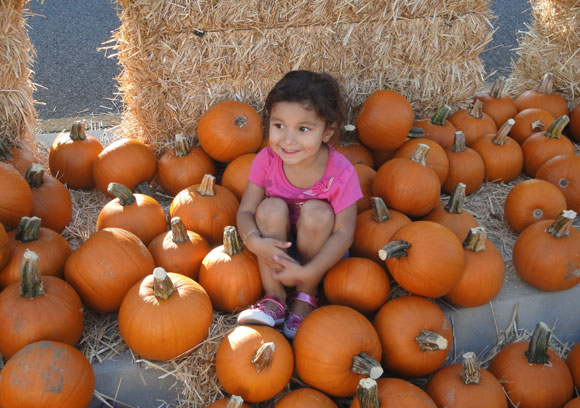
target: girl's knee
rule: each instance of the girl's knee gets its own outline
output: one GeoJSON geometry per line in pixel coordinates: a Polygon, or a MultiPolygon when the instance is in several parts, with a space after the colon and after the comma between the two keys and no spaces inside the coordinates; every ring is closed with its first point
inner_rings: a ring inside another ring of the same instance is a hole
{"type": "Polygon", "coordinates": [[[330,204],[321,200],[310,200],[305,202],[301,208],[298,224],[300,229],[315,230],[333,228],[335,217],[334,212],[330,204]]]}
{"type": "Polygon", "coordinates": [[[263,200],[258,206],[256,210],[256,222],[263,228],[272,225],[279,225],[283,224],[283,220],[289,220],[289,211],[288,206],[283,199],[275,197],[270,197],[263,200]]]}

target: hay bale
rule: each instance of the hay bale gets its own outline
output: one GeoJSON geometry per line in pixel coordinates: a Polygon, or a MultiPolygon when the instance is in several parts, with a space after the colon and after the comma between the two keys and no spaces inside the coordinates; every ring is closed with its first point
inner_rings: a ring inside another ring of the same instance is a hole
{"type": "Polygon", "coordinates": [[[373,91],[387,87],[403,94],[411,101],[417,115],[428,115],[444,103],[464,107],[484,80],[484,68],[479,56],[492,36],[491,12],[486,1],[470,0],[443,2],[432,0],[394,0],[387,2],[376,0],[259,1],[255,0],[150,2],[146,0],[121,0],[121,26],[114,34],[110,48],[117,53],[122,71],[118,79],[125,112],[123,132],[146,142],[157,150],[178,131],[194,135],[199,117],[210,105],[226,99],[244,100],[260,111],[265,97],[275,82],[290,69],[302,69],[330,72],[341,82],[346,94],[350,121],[354,118],[361,102],[373,91]]]}
{"type": "Polygon", "coordinates": [[[532,24],[526,25],[528,31],[519,33],[517,53],[517,58],[512,61],[513,72],[507,82],[511,94],[517,96],[526,90],[535,88],[544,74],[551,71],[554,75],[554,90],[562,95],[572,108],[580,103],[580,0],[531,0],[532,8],[532,24]]]}
{"type": "Polygon", "coordinates": [[[0,0],[0,107],[0,138],[9,146],[27,147],[34,151],[38,150],[34,135],[37,116],[32,96],[33,88],[30,68],[35,54],[29,38],[23,11],[29,0],[0,0]]]}

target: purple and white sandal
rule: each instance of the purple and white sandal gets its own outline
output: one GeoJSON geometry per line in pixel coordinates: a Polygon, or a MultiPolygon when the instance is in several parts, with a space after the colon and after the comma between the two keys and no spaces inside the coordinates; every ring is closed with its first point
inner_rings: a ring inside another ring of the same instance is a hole
{"type": "Polygon", "coordinates": [[[285,322],[286,316],[286,304],[275,297],[271,296],[266,296],[242,312],[238,315],[237,322],[242,325],[251,324],[264,325],[272,327],[279,325],[285,322]],[[275,306],[275,309],[268,308],[266,305],[268,303],[275,306]]]}
{"type": "MultiPolygon", "coordinates": [[[[289,312],[283,327],[283,334],[289,339],[294,339],[296,332],[304,320],[306,318],[296,314],[292,312],[289,312]]],[[[298,300],[306,303],[316,309],[318,305],[317,299],[313,296],[307,293],[303,292],[297,292],[292,298],[294,302],[298,300]]]]}

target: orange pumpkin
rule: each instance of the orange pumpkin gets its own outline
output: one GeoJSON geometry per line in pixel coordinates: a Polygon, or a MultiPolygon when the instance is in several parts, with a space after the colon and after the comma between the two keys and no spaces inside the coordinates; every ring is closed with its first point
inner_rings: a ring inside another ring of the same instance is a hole
{"type": "Polygon", "coordinates": [[[0,338],[0,352],[4,357],[9,358],[26,345],[41,340],[49,340],[62,342],[74,346],[80,339],[83,329],[83,306],[80,298],[73,288],[63,280],[52,276],[41,276],[38,264],[38,255],[27,249],[23,256],[19,283],[13,283],[0,292],[0,330],[3,334],[0,338]]]}
{"type": "Polygon", "coordinates": [[[393,299],[384,304],[374,317],[373,324],[380,339],[383,354],[382,361],[385,369],[398,376],[409,378],[416,378],[428,375],[434,372],[443,365],[451,349],[452,335],[451,326],[440,307],[428,299],[411,295],[393,299]]]}
{"type": "Polygon", "coordinates": [[[573,272],[580,269],[580,231],[572,226],[576,213],[571,210],[565,210],[554,220],[545,220],[534,223],[525,228],[518,237],[514,245],[512,258],[516,270],[523,280],[533,286],[542,290],[549,290],[553,291],[569,289],[580,282],[580,275],[573,272]]]}
{"type": "Polygon", "coordinates": [[[364,376],[378,378],[383,371],[379,364],[382,354],[379,338],[374,328],[364,315],[349,307],[338,305],[329,305],[320,307],[311,312],[305,319],[297,331],[293,344],[297,374],[305,383],[331,396],[346,397],[354,394],[359,380],[364,376]],[[334,333],[331,337],[328,333],[334,333]]]}
{"type": "MultiPolygon", "coordinates": [[[[249,179],[250,168],[256,155],[255,153],[247,153],[239,156],[227,164],[222,176],[221,185],[233,193],[240,202],[249,179]]],[[[196,182],[191,184],[197,184],[196,182]]]]}
{"type": "Polygon", "coordinates": [[[0,270],[2,270],[8,262],[10,257],[10,250],[9,237],[2,223],[0,223],[0,270]]]}
{"type": "Polygon", "coordinates": [[[577,397],[572,399],[563,406],[563,408],[580,408],[580,397],[577,397]]]}
{"type": "Polygon", "coordinates": [[[413,133],[417,133],[422,137],[432,140],[444,148],[449,147],[453,144],[454,136],[456,129],[455,125],[447,119],[451,111],[451,107],[447,105],[444,105],[436,111],[433,116],[420,119],[414,122],[411,131],[413,133]]]}
{"type": "Polygon", "coordinates": [[[171,230],[160,234],[149,243],[148,248],[155,262],[156,266],[163,267],[165,270],[181,274],[197,281],[201,264],[205,256],[210,252],[211,248],[208,242],[200,235],[187,229],[179,217],[174,217],[171,221],[171,230]]]}
{"type": "Polygon", "coordinates": [[[521,145],[527,138],[533,134],[544,131],[549,128],[555,119],[548,111],[538,108],[529,108],[518,112],[514,118],[515,123],[510,132],[510,136],[521,145]]]}
{"type": "Polygon", "coordinates": [[[433,401],[425,391],[410,382],[396,378],[381,378],[377,380],[375,385],[370,385],[376,381],[366,378],[362,379],[357,390],[357,394],[351,403],[350,408],[368,408],[372,407],[391,408],[401,408],[405,407],[422,408],[435,408],[437,407],[433,401]],[[374,406],[371,401],[375,402],[374,406]]]}
{"type": "Polygon", "coordinates": [[[580,103],[571,111],[570,118],[570,122],[568,126],[568,134],[572,140],[580,144],[580,103]]]}
{"type": "Polygon", "coordinates": [[[300,388],[286,393],[274,406],[274,408],[301,408],[305,407],[314,408],[338,408],[334,401],[323,393],[311,388],[300,388]]]}
{"type": "Polygon", "coordinates": [[[393,278],[407,291],[414,294],[427,297],[439,297],[448,293],[458,282],[465,270],[465,257],[462,244],[453,231],[443,225],[430,221],[415,221],[403,226],[393,234],[389,243],[384,246],[379,252],[379,257],[386,262],[387,267],[393,278]]]}
{"type": "Polygon", "coordinates": [[[553,82],[554,74],[550,72],[546,72],[543,76],[535,89],[532,89],[525,91],[516,98],[515,102],[519,111],[530,108],[541,108],[551,113],[556,118],[569,113],[566,100],[559,94],[553,91],[553,82]]]}
{"type": "Polygon", "coordinates": [[[371,199],[374,180],[376,175],[376,171],[370,167],[364,164],[356,164],[352,167],[354,167],[358,177],[363,197],[357,201],[357,214],[358,214],[371,208],[371,199]]]}
{"type": "Polygon", "coordinates": [[[432,169],[437,175],[441,184],[443,184],[447,178],[449,169],[449,160],[442,146],[433,140],[423,137],[413,138],[408,140],[400,147],[396,150],[393,157],[398,158],[396,157],[411,159],[418,145],[423,144],[429,146],[429,151],[426,157],[425,162],[426,167],[432,169]]]}
{"type": "Polygon", "coordinates": [[[548,160],[540,167],[536,173],[536,178],[548,181],[558,187],[562,192],[566,198],[567,208],[580,212],[580,157],[575,155],[571,156],[561,155],[548,160]]]}
{"type": "Polygon", "coordinates": [[[292,375],[294,366],[294,359],[291,346],[281,333],[269,326],[238,326],[228,333],[219,344],[215,358],[216,373],[221,385],[228,393],[241,396],[247,402],[260,402],[270,399],[283,390],[288,384],[292,375]]]}
{"type": "Polygon", "coordinates": [[[202,262],[199,273],[199,283],[207,292],[215,309],[230,312],[236,312],[256,302],[263,294],[263,288],[257,258],[252,252],[244,248],[236,228],[232,226],[225,226],[223,234],[223,245],[216,247],[205,256],[202,262]]]}
{"type": "Polygon", "coordinates": [[[580,388],[580,342],[577,342],[571,349],[568,354],[566,359],[566,363],[573,377],[576,388],[580,388]]]}
{"type": "Polygon", "coordinates": [[[359,142],[356,136],[356,127],[352,125],[346,125],[343,129],[344,131],[340,140],[340,141],[333,143],[331,138],[331,144],[335,150],[343,155],[354,165],[365,165],[371,168],[374,168],[374,159],[369,149],[359,142]]]}
{"type": "Polygon", "coordinates": [[[470,146],[479,138],[487,134],[495,134],[498,129],[493,118],[487,114],[483,112],[483,101],[476,99],[471,110],[461,109],[449,116],[449,121],[455,125],[457,131],[462,131],[465,136],[466,145],[470,146]]]}
{"type": "Polygon", "coordinates": [[[53,141],[49,150],[49,166],[51,174],[65,184],[70,188],[81,189],[89,189],[95,186],[95,182],[93,176],[93,167],[96,159],[103,149],[103,147],[99,140],[92,136],[85,134],[85,121],[75,121],[72,126],[70,132],[61,132],[53,141]]]}
{"type": "Polygon", "coordinates": [[[249,404],[244,403],[242,398],[238,396],[233,395],[228,398],[222,398],[209,405],[207,408],[251,408],[249,404]]]}
{"type": "Polygon", "coordinates": [[[0,406],[5,407],[82,408],[88,407],[93,397],[95,386],[95,377],[92,366],[84,355],[78,350],[68,344],[52,341],[39,341],[28,345],[15,354],[4,366],[0,380],[0,406]],[[21,389],[25,384],[25,392],[21,389]]]}
{"type": "Polygon", "coordinates": [[[518,112],[517,106],[512,98],[508,95],[503,93],[505,85],[505,78],[497,78],[489,91],[480,91],[475,93],[475,99],[480,99],[483,103],[482,111],[492,117],[498,128],[499,128],[509,119],[514,117],[518,112]]]}
{"type": "Polygon", "coordinates": [[[488,369],[501,383],[514,406],[525,408],[553,408],[562,407],[573,395],[573,382],[571,374],[566,364],[558,355],[548,348],[551,332],[545,323],[539,321],[530,341],[523,341],[512,343],[505,347],[491,360],[488,369]]]}
{"type": "Polygon", "coordinates": [[[172,196],[174,196],[184,189],[195,184],[199,184],[205,174],[216,174],[216,166],[213,160],[198,146],[190,147],[186,137],[181,132],[175,135],[174,148],[163,153],[157,164],[157,179],[161,187],[172,196]]]}
{"type": "Polygon", "coordinates": [[[547,181],[540,179],[530,179],[520,182],[511,189],[506,197],[504,204],[504,215],[506,220],[512,229],[518,233],[525,229],[529,225],[538,221],[555,219],[563,210],[567,209],[566,199],[563,193],[553,184],[547,181]]]}
{"type": "Polygon", "coordinates": [[[227,100],[212,105],[201,117],[198,124],[197,135],[202,149],[212,158],[220,162],[230,162],[240,155],[247,153],[253,153],[257,151],[262,141],[263,135],[260,116],[253,107],[242,101],[227,100]]]}
{"type": "Polygon", "coordinates": [[[22,217],[30,215],[32,210],[32,193],[28,184],[24,178],[11,164],[0,162],[0,178],[2,182],[0,198],[0,222],[4,224],[8,228],[16,226],[22,217]]]}
{"type": "Polygon", "coordinates": [[[9,147],[3,142],[5,141],[0,140],[0,161],[11,165],[23,176],[32,163],[39,163],[40,159],[36,156],[29,150],[25,148],[19,147],[9,147]]]}
{"type": "Polygon", "coordinates": [[[174,273],[168,273],[162,268],[158,267],[153,270],[153,274],[148,275],[129,289],[123,299],[118,312],[119,331],[124,341],[134,352],[147,359],[163,361],[185,356],[191,353],[194,347],[208,336],[213,317],[211,302],[207,294],[199,284],[186,276],[174,273]]]}
{"type": "Polygon", "coordinates": [[[462,132],[458,131],[455,136],[455,140],[453,146],[445,149],[449,160],[449,169],[448,176],[445,182],[442,186],[442,190],[450,195],[458,183],[464,183],[466,187],[464,193],[468,195],[476,191],[482,185],[485,175],[485,164],[479,153],[465,145],[465,137],[462,132]]]}
{"type": "Polygon", "coordinates": [[[385,151],[397,149],[405,140],[412,126],[414,113],[411,105],[407,99],[401,94],[395,91],[384,89],[375,91],[367,97],[361,106],[356,119],[356,126],[360,140],[366,146],[372,150],[381,150],[385,151]]]}

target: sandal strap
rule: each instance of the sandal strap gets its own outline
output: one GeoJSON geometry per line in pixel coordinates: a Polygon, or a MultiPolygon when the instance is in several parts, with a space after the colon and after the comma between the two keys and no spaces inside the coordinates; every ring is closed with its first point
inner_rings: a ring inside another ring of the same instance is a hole
{"type": "Polygon", "coordinates": [[[274,303],[279,311],[280,312],[285,312],[287,307],[286,304],[277,298],[273,296],[265,296],[255,304],[258,306],[264,303],[269,302],[274,303]]]}
{"type": "Polygon", "coordinates": [[[318,303],[317,298],[305,292],[296,292],[293,297],[294,300],[299,300],[308,304],[311,306],[315,309],[318,307],[318,303]]]}

